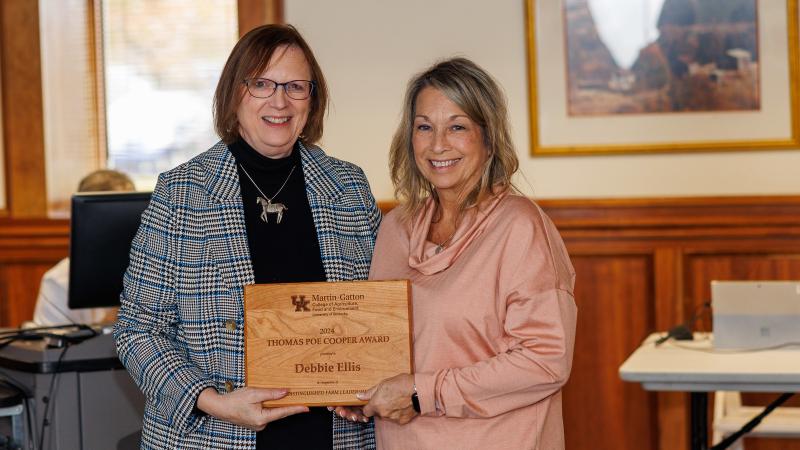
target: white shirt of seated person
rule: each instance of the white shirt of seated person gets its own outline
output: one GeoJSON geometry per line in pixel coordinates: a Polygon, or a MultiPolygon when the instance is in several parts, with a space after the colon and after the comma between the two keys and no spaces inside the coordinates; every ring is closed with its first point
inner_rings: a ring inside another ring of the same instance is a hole
{"type": "Polygon", "coordinates": [[[46,272],[42,279],[35,308],[33,320],[36,326],[52,326],[72,324],[95,324],[113,321],[115,317],[116,308],[103,308],[69,309],[68,304],[69,264],[69,258],[64,258],[52,268],[46,272]]]}

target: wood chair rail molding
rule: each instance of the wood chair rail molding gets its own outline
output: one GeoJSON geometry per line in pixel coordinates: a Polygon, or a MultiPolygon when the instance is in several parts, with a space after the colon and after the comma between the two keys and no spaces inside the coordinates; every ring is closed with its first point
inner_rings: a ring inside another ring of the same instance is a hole
{"type": "MultiPolygon", "coordinates": [[[[736,227],[744,225],[800,225],[800,196],[732,196],[726,197],[627,198],[615,199],[547,199],[535,200],[555,223],[561,231],[576,229],[586,230],[591,229],[664,229],[682,226],[692,228],[713,226],[728,227],[736,227]]],[[[398,201],[378,201],[378,206],[385,213],[397,206],[398,201]]]]}
{"type": "Polygon", "coordinates": [[[0,264],[4,265],[17,261],[21,263],[48,262],[56,261],[66,256],[69,244],[69,221],[62,219],[0,219],[0,264]]]}

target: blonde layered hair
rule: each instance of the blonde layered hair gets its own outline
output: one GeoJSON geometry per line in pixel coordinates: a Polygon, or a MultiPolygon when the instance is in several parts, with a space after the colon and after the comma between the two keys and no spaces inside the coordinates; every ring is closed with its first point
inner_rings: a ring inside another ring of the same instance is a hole
{"type": "Polygon", "coordinates": [[[438,90],[467,114],[472,121],[479,125],[483,139],[489,153],[482,175],[476,185],[464,195],[460,205],[461,211],[479,204],[492,194],[514,188],[510,178],[518,169],[519,163],[510,134],[505,96],[499,86],[487,72],[470,60],[458,57],[441,61],[412,78],[407,86],[401,119],[390,146],[390,170],[395,189],[395,194],[400,201],[405,213],[412,216],[420,211],[428,197],[432,197],[438,204],[438,197],[434,188],[429,181],[424,178],[415,161],[412,137],[417,97],[424,88],[431,87],[438,90]]]}

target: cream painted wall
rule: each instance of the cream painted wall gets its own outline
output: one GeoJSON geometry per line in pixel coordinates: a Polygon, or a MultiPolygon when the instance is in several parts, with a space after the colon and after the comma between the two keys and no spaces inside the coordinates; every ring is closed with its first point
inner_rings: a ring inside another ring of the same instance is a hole
{"type": "Polygon", "coordinates": [[[388,170],[387,149],[396,124],[406,83],[411,76],[439,58],[458,55],[470,58],[488,70],[505,88],[509,101],[510,116],[523,172],[528,181],[520,178],[516,182],[525,192],[539,198],[582,198],[800,194],[800,150],[771,151],[554,157],[529,157],[530,136],[524,0],[508,0],[489,2],[482,0],[334,0],[284,0],[286,21],[298,27],[314,50],[330,84],[332,107],[327,121],[323,146],[329,154],[359,164],[366,172],[378,200],[389,200],[394,196],[388,170]]]}

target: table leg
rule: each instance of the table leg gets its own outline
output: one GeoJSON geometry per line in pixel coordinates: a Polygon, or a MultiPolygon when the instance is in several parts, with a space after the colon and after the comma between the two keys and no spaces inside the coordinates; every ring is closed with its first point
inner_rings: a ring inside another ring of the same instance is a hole
{"type": "Polygon", "coordinates": [[[691,450],[708,450],[708,434],[707,419],[708,397],[706,392],[690,392],[691,410],[691,450]]]}

